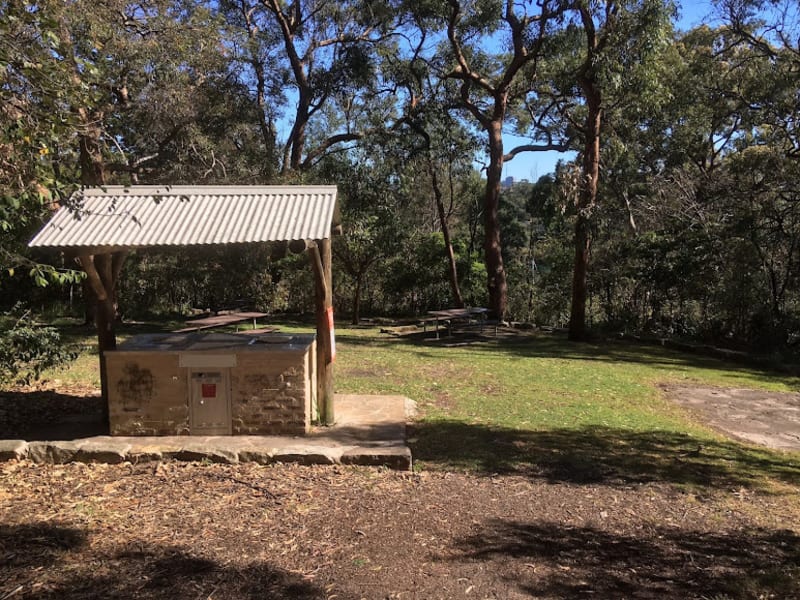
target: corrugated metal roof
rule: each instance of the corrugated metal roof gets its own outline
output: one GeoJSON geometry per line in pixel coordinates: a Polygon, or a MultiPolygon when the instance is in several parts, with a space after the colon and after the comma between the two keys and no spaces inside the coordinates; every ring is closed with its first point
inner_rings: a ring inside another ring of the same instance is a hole
{"type": "Polygon", "coordinates": [[[333,186],[106,186],[76,192],[67,206],[60,208],[28,245],[35,247],[134,248],[143,247],[325,239],[329,238],[338,188],[333,186]]]}

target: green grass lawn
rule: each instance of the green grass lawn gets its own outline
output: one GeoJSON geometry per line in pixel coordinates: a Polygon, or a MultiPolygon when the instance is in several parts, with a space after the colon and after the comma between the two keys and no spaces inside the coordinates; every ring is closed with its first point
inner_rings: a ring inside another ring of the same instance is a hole
{"type": "MultiPolygon", "coordinates": [[[[447,347],[444,340],[397,339],[372,328],[337,327],[336,392],[406,395],[417,402],[421,414],[408,433],[417,470],[440,472],[401,480],[341,468],[331,480],[303,475],[304,495],[339,498],[340,486],[353,485],[357,492],[346,499],[348,519],[356,509],[382,523],[374,531],[384,531],[386,515],[393,513],[395,526],[418,510],[486,527],[484,515],[464,507],[466,495],[482,495],[475,508],[508,494],[502,505],[525,517],[492,521],[476,538],[481,548],[504,547],[496,563],[483,563],[484,558],[469,558],[470,569],[524,562],[525,570],[541,562],[557,570],[562,560],[570,560],[573,576],[589,578],[621,570],[645,573],[644,582],[661,583],[683,575],[682,565],[696,556],[725,591],[708,598],[788,598],[797,596],[796,524],[800,513],[800,453],[779,452],[734,441],[712,430],[663,395],[660,383],[680,383],[789,391],[800,391],[800,379],[767,370],[662,348],[616,341],[602,344],[574,344],[557,335],[542,334],[447,347]],[[362,495],[358,487],[379,476],[400,504],[379,501],[366,490],[364,505],[349,501],[362,495]],[[518,505],[536,504],[536,490],[549,501],[532,514],[518,505]],[[610,518],[598,525],[594,511],[609,507],[610,518]],[[449,504],[460,502],[460,511],[449,512],[449,504]],[[425,481],[440,491],[434,499],[425,481]],[[751,562],[758,553],[764,553],[763,562],[751,562]],[[744,543],[752,554],[739,552],[744,543]]],[[[61,323],[62,331],[83,353],[68,369],[46,374],[49,379],[97,386],[99,382],[94,334],[74,324],[61,323]]],[[[176,490],[164,478],[144,476],[131,490],[151,489],[163,499],[176,490]]],[[[138,332],[176,329],[178,322],[122,326],[120,340],[138,332]]],[[[100,503],[121,501],[116,491],[85,492],[100,503]]],[[[312,332],[308,323],[277,323],[283,332],[312,332]]],[[[441,550],[442,572],[449,576],[455,549],[441,550]]],[[[53,505],[49,489],[43,501],[53,505]]],[[[191,489],[205,489],[201,479],[191,489]]],[[[272,512],[275,497],[266,498],[272,512]]],[[[95,521],[106,532],[106,522],[95,521]]]]}
{"type": "Polygon", "coordinates": [[[493,473],[522,472],[562,481],[605,481],[638,482],[660,480],[689,485],[750,486],[778,490],[785,484],[800,485],[800,454],[775,452],[729,440],[703,425],[681,408],[663,397],[657,383],[677,382],[786,391],[800,391],[800,378],[657,347],[618,342],[603,344],[572,344],[559,336],[542,334],[519,340],[450,347],[424,342],[401,341],[368,329],[338,329],[337,338],[339,346],[335,388],[341,392],[404,394],[418,402],[422,417],[414,429],[413,452],[421,468],[461,469],[493,473]]]}
{"type": "MultiPolygon", "coordinates": [[[[715,432],[663,397],[657,384],[675,382],[788,391],[800,391],[800,378],[658,347],[619,342],[599,344],[574,344],[557,335],[547,334],[454,347],[431,341],[412,341],[391,337],[373,328],[338,327],[335,390],[342,393],[402,394],[416,401],[421,415],[412,432],[412,447],[420,468],[479,471],[489,473],[522,472],[563,482],[617,481],[622,482],[667,481],[685,485],[746,486],[779,492],[784,485],[800,485],[800,453],[775,452],[733,441],[715,432]]],[[[68,338],[85,350],[70,369],[48,375],[51,379],[99,384],[93,337],[86,330],[71,325],[64,330],[68,338]]],[[[149,324],[121,327],[120,340],[136,332],[174,328],[174,323],[149,324]]],[[[284,332],[310,331],[308,324],[278,323],[284,332]]]]}

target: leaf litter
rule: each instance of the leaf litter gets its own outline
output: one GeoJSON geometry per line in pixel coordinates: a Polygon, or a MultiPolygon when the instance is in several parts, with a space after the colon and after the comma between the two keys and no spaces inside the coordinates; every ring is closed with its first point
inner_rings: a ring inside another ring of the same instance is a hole
{"type": "Polygon", "coordinates": [[[664,482],[628,486],[555,482],[515,475],[489,477],[466,473],[400,473],[376,468],[241,464],[226,465],[173,462],[132,465],[41,465],[13,462],[0,464],[0,598],[341,598],[570,598],[579,596],[649,598],[698,597],[726,594],[729,598],[790,597],[800,591],[800,517],[796,504],[759,492],[709,489],[698,503],[696,493],[664,482]]]}

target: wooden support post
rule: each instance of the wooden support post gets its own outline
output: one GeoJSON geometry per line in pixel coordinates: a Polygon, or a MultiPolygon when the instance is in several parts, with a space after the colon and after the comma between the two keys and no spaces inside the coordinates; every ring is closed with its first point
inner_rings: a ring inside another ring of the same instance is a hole
{"type": "Polygon", "coordinates": [[[334,398],[333,379],[333,363],[335,356],[335,342],[333,329],[331,244],[330,239],[318,240],[315,244],[310,244],[307,251],[314,275],[315,289],[315,311],[317,335],[317,357],[318,405],[320,409],[320,422],[325,425],[331,425],[335,422],[333,403],[334,398]]]}
{"type": "Polygon", "coordinates": [[[97,304],[96,308],[95,319],[98,337],[98,346],[101,386],[101,390],[103,401],[103,416],[107,425],[109,420],[108,403],[108,383],[105,352],[116,349],[116,305],[115,301],[116,283],[126,257],[128,253],[123,251],[112,254],[79,254],[80,264],[87,276],[88,288],[94,296],[97,304]]]}

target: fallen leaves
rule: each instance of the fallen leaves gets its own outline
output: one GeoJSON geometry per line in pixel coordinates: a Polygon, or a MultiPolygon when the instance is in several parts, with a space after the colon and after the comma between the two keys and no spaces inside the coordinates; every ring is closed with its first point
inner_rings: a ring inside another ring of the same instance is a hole
{"type": "MultiPolygon", "coordinates": [[[[0,599],[9,594],[46,598],[112,596],[226,598],[270,597],[322,598],[522,598],[524,590],[547,584],[565,597],[595,589],[599,597],[624,596],[635,585],[656,585],[666,595],[698,595],[733,574],[761,568],[757,558],[730,557],[725,548],[739,546],[743,528],[752,526],[763,500],[756,493],[707,492],[702,503],[668,485],[637,486],[623,491],[614,486],[557,484],[516,476],[483,477],[452,473],[413,474],[343,466],[333,468],[292,465],[208,465],[168,462],[152,465],[38,465],[6,462],[0,468],[0,562],[5,578],[0,577],[0,599]],[[699,573],[693,581],[681,583],[682,565],[689,560],[681,545],[686,537],[699,573]],[[731,500],[737,502],[737,512],[726,510],[731,500]]],[[[787,556],[794,538],[761,537],[759,556],[787,556]]],[[[783,515],[783,522],[800,522],[795,515],[783,515]]]]}

